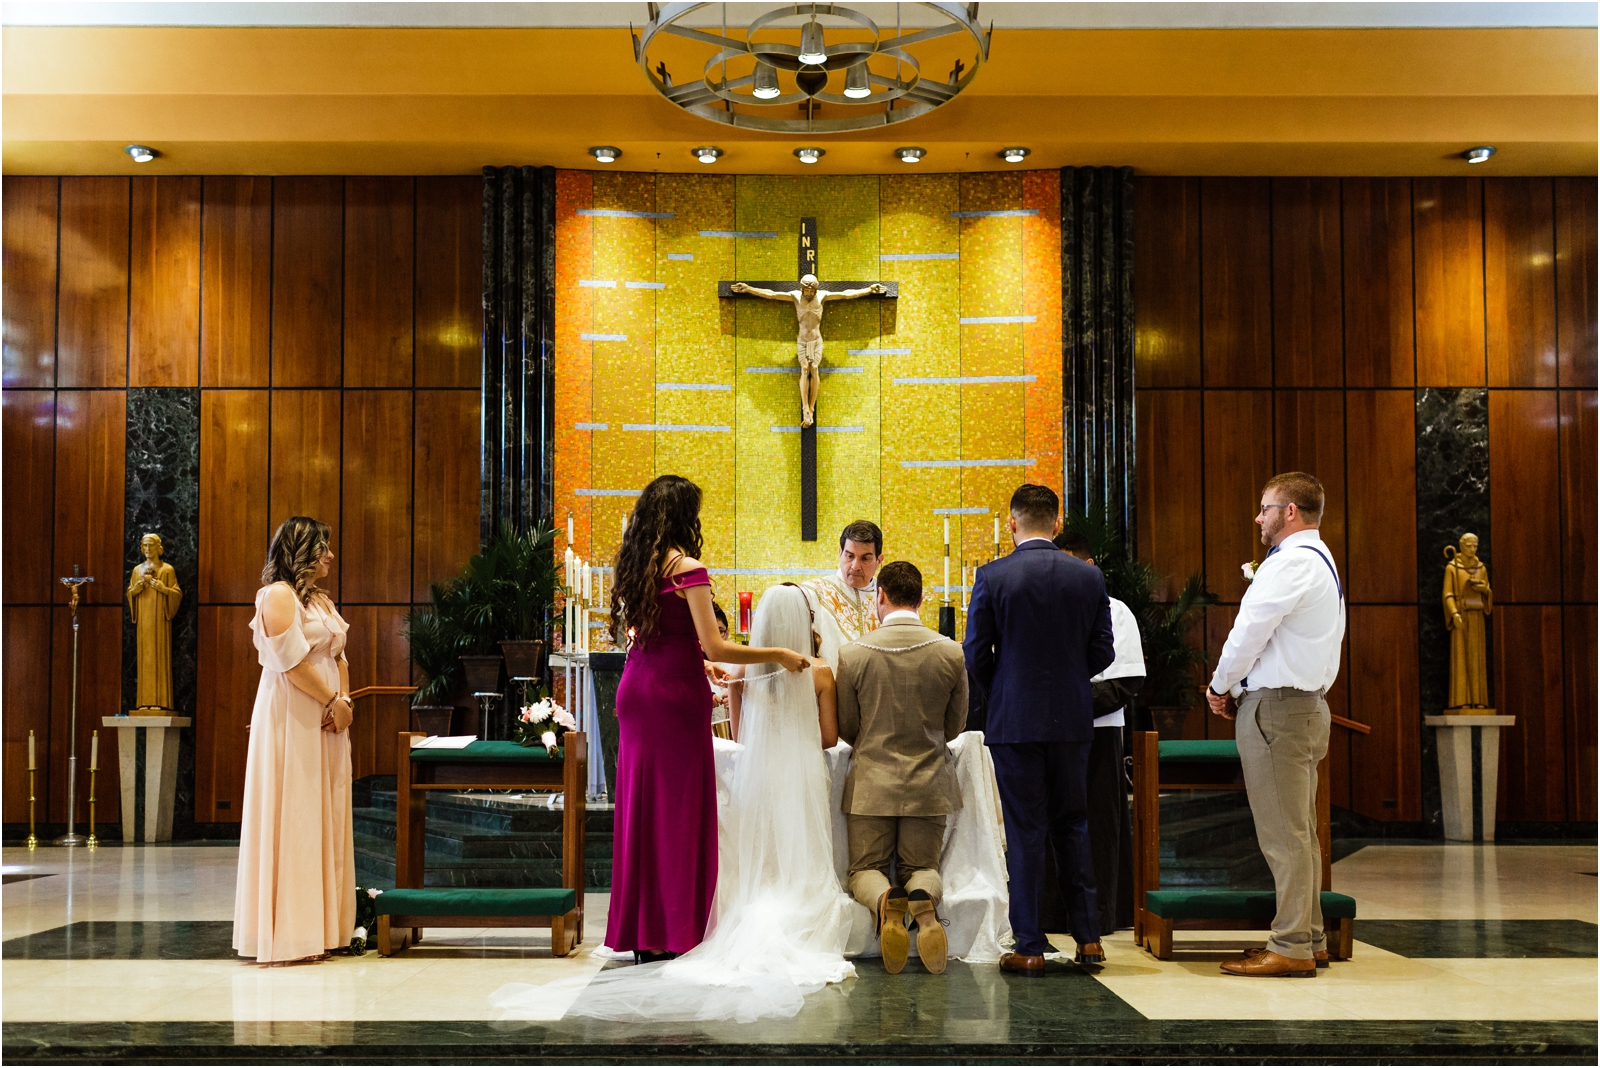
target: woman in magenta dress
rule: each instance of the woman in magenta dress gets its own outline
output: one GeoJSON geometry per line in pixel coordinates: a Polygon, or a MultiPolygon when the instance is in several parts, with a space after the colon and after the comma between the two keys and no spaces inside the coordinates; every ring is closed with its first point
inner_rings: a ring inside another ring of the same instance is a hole
{"type": "Polygon", "coordinates": [[[612,886],[606,944],[615,951],[633,951],[637,961],[654,961],[674,956],[702,942],[715,891],[717,874],[717,814],[711,722],[713,704],[706,661],[747,664],[777,662],[796,672],[806,665],[805,657],[788,649],[745,647],[724,640],[717,629],[708,574],[701,562],[700,488],[681,476],[665,475],[648,484],[637,501],[616,558],[611,600],[612,634],[629,636],[631,644],[615,702],[619,724],[612,886]]]}

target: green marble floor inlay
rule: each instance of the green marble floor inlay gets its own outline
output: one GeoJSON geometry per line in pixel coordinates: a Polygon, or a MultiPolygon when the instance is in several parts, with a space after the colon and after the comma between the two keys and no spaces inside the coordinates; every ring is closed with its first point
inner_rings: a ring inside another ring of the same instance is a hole
{"type": "Polygon", "coordinates": [[[105,959],[132,960],[206,960],[239,959],[232,945],[232,921],[82,921],[0,942],[0,959],[58,960],[105,959]]]}
{"type": "Polygon", "coordinates": [[[1592,958],[1597,956],[1597,925],[1577,920],[1368,920],[1356,919],[1355,939],[1408,958],[1592,958]]]}

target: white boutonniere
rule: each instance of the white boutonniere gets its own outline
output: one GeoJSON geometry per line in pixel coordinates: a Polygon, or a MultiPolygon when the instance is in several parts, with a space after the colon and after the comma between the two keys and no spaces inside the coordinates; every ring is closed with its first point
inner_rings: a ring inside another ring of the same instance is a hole
{"type": "Polygon", "coordinates": [[[1257,566],[1256,562],[1252,561],[1241,565],[1241,570],[1244,580],[1248,583],[1252,582],[1256,574],[1257,566]]]}

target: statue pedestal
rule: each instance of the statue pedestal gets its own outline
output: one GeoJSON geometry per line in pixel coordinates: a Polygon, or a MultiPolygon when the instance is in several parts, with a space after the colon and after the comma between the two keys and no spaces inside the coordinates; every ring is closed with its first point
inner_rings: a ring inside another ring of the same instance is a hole
{"type": "Polygon", "coordinates": [[[190,716],[137,715],[105,716],[102,721],[104,727],[117,729],[121,798],[121,821],[123,842],[155,842],[171,840],[178,763],[179,729],[192,724],[190,716]]]}
{"type": "Polygon", "coordinates": [[[1516,717],[1488,714],[1448,714],[1423,717],[1425,724],[1435,729],[1446,840],[1492,842],[1495,836],[1500,728],[1513,726],[1516,717]]]}

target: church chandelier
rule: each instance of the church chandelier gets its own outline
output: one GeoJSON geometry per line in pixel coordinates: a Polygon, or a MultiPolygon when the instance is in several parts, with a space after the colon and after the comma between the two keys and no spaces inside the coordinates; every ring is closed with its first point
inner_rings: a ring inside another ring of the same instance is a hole
{"type": "MultiPolygon", "coordinates": [[[[650,21],[632,34],[636,60],[654,88],[671,103],[697,116],[733,127],[782,134],[820,134],[864,130],[905,122],[933,111],[966,90],[987,58],[992,31],[978,25],[978,3],[862,4],[875,9],[893,8],[894,27],[882,26],[858,8],[832,3],[782,4],[730,26],[728,3],[648,3],[650,21]],[[951,64],[945,79],[925,76],[924,65],[942,67],[951,64]]],[[[740,15],[761,5],[733,4],[740,15]]]]}

